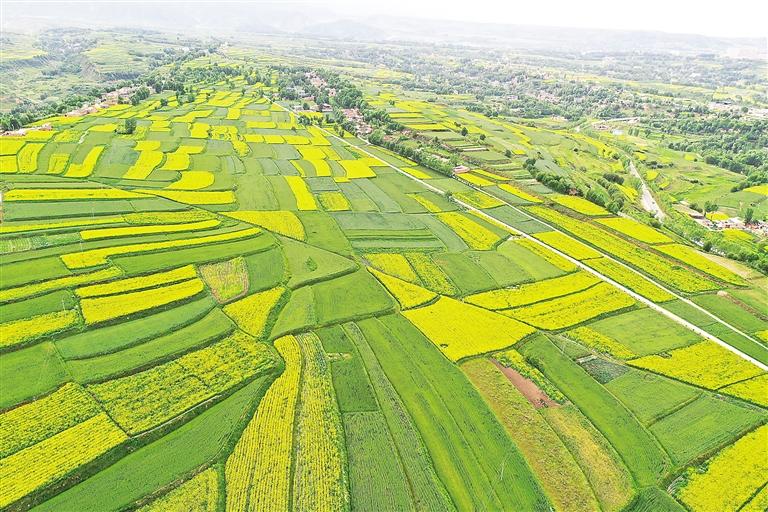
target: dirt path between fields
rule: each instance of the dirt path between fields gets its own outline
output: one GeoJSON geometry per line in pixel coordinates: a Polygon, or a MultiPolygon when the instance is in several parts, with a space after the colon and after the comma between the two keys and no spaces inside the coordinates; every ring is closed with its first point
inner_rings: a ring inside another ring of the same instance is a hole
{"type": "Polygon", "coordinates": [[[494,359],[491,360],[497,367],[507,378],[525,397],[535,408],[556,407],[560,405],[553,400],[532,381],[528,379],[515,370],[504,366],[494,359]]]}

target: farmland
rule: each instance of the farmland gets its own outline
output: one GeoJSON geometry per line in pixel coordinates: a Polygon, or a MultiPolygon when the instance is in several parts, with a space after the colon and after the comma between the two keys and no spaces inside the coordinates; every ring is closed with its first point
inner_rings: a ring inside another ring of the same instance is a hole
{"type": "MultiPolygon", "coordinates": [[[[189,510],[212,511],[518,510],[523,511],[758,510],[763,504],[765,461],[760,455],[768,421],[765,277],[754,261],[731,260],[641,213],[625,164],[634,153],[607,137],[556,122],[492,115],[456,94],[419,92],[364,61],[326,60],[266,51],[237,42],[204,50],[158,37],[136,53],[123,46],[138,41],[125,34],[98,31],[83,57],[98,75],[136,80],[135,88],[75,115],[41,115],[0,138],[0,391],[0,510],[189,510]],[[361,109],[373,132],[357,131],[346,114],[361,109]],[[575,180],[569,191],[540,175],[544,172],[575,180]],[[604,202],[585,192],[587,185],[613,195],[604,202]]],[[[763,188],[747,188],[740,194],[762,194],[763,188]]]]}

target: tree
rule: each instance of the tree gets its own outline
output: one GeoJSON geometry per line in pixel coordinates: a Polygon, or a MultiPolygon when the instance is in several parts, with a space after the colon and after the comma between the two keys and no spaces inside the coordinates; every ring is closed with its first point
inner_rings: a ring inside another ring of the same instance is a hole
{"type": "Polygon", "coordinates": [[[117,133],[124,134],[130,134],[134,133],[135,129],[136,129],[137,123],[135,119],[125,119],[122,124],[122,125],[117,128],[117,133]]]}
{"type": "Polygon", "coordinates": [[[506,149],[504,155],[506,156],[504,157],[511,158],[512,156],[512,151],[510,149],[506,149]]]}
{"type": "Polygon", "coordinates": [[[466,127],[462,127],[461,131],[461,135],[466,137],[468,133],[468,129],[466,127]]]}
{"type": "Polygon", "coordinates": [[[744,222],[747,224],[751,223],[754,219],[754,210],[752,207],[748,207],[745,211],[744,216],[744,222]]]}
{"type": "Polygon", "coordinates": [[[486,135],[481,133],[479,137],[481,141],[484,141],[486,139],[486,135]]]}

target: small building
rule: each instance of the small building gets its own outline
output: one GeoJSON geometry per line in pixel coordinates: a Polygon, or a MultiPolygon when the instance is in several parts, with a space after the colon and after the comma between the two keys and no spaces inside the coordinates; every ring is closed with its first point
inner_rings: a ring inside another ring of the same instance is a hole
{"type": "Polygon", "coordinates": [[[458,165],[453,168],[453,174],[462,174],[470,171],[470,168],[466,166],[462,165],[458,165]]]}

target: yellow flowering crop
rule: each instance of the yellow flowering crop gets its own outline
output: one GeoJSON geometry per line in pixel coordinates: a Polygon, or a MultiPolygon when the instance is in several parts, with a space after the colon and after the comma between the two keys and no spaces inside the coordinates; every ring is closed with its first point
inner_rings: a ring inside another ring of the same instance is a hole
{"type": "Polygon", "coordinates": [[[542,301],[583,290],[600,282],[597,278],[587,272],[578,272],[564,276],[521,285],[514,288],[497,289],[468,296],[465,301],[484,308],[493,310],[506,309],[542,301]]]}
{"type": "Polygon", "coordinates": [[[444,211],[441,207],[436,204],[428,199],[422,194],[413,193],[407,195],[412,198],[420,204],[429,212],[434,213],[438,213],[444,211]]]}
{"type": "Polygon", "coordinates": [[[339,163],[345,171],[346,175],[349,179],[366,178],[372,178],[377,177],[375,173],[370,167],[371,162],[366,159],[359,159],[357,160],[340,160],[339,163]]]}
{"type": "Polygon", "coordinates": [[[295,213],[288,211],[238,211],[225,213],[227,216],[255,225],[262,227],[270,231],[284,235],[302,241],[306,238],[305,230],[303,225],[295,213]]]}
{"type": "Polygon", "coordinates": [[[226,314],[235,321],[239,327],[250,334],[255,337],[260,337],[265,334],[264,331],[269,315],[284,293],[286,288],[280,286],[264,291],[255,293],[227,305],[223,309],[226,314]]]}
{"type": "Polygon", "coordinates": [[[25,173],[32,173],[36,171],[38,166],[38,155],[44,146],[46,144],[38,143],[28,143],[18,152],[17,156],[18,172],[25,173]]]}
{"type": "Polygon", "coordinates": [[[588,260],[587,264],[591,267],[607,277],[623,285],[642,296],[655,302],[664,302],[676,299],[673,295],[647,279],[640,275],[627,269],[622,265],[607,258],[603,257],[588,260]]]}
{"type": "Polygon", "coordinates": [[[103,454],[127,439],[126,435],[107,415],[102,413],[38,443],[0,460],[0,481],[4,482],[0,489],[0,507],[5,507],[42,487],[59,481],[73,471],[103,454]]]}
{"type": "Polygon", "coordinates": [[[744,279],[722,266],[709,259],[691,247],[679,244],[668,244],[655,247],[656,249],[701,271],[726,282],[738,285],[742,285],[746,284],[744,279]]]}
{"type": "Polygon", "coordinates": [[[350,209],[350,205],[343,193],[336,191],[330,191],[328,192],[323,192],[318,195],[318,198],[321,204],[326,211],[346,211],[350,209]]]}
{"type": "Polygon", "coordinates": [[[299,393],[302,364],[300,347],[294,336],[285,336],[273,342],[285,361],[285,371],[274,382],[263,397],[255,414],[243,432],[240,439],[226,462],[225,471],[227,491],[226,510],[230,512],[263,511],[284,511],[290,509],[291,472],[293,452],[294,426],[299,393]]]}
{"type": "Polygon", "coordinates": [[[369,253],[364,256],[372,266],[387,274],[412,282],[418,282],[418,277],[405,256],[399,253],[369,253]]]}
{"type": "Polygon", "coordinates": [[[735,383],[720,389],[719,391],[763,406],[768,408],[768,373],[763,374],[744,381],[735,383]]]}
{"type": "Polygon", "coordinates": [[[293,495],[291,510],[347,510],[349,506],[348,486],[343,445],[343,430],[331,380],[330,365],[322,349],[320,341],[315,334],[310,333],[297,336],[301,347],[304,364],[301,391],[300,409],[298,413],[295,447],[296,460],[294,466],[293,495]]]}
{"type": "Polygon", "coordinates": [[[0,324],[0,347],[7,347],[33,341],[37,339],[66,329],[76,324],[79,320],[79,316],[75,310],[66,310],[43,314],[0,324]]]}
{"type": "Polygon", "coordinates": [[[87,298],[122,293],[155,287],[161,285],[196,278],[197,274],[193,265],[187,265],[178,268],[163,272],[122,279],[105,283],[81,287],[76,289],[76,294],[82,298],[87,298]]]}
{"type": "Polygon", "coordinates": [[[182,483],[166,494],[137,510],[141,512],[211,512],[217,510],[217,505],[219,493],[217,471],[213,468],[209,468],[182,483]]]}
{"type": "Polygon", "coordinates": [[[204,287],[203,282],[197,278],[170,285],[133,292],[94,298],[82,299],[80,304],[83,316],[87,324],[94,324],[126,316],[131,314],[165,305],[191,297],[203,291],[204,287]]]}
{"type": "Polygon", "coordinates": [[[666,243],[674,241],[666,235],[655,229],[632,219],[621,217],[605,218],[597,219],[598,222],[625,235],[640,241],[651,244],[666,243]]]}
{"type": "Polygon", "coordinates": [[[489,250],[496,246],[501,240],[501,238],[485,227],[458,212],[445,212],[437,214],[437,217],[465,241],[470,248],[480,250],[489,250]]]}
{"type": "Polygon", "coordinates": [[[49,159],[47,173],[50,174],[59,174],[63,173],[66,169],[69,162],[70,154],[66,153],[53,153],[49,159]]]}
{"type": "Polygon", "coordinates": [[[317,205],[314,197],[312,193],[309,189],[305,181],[300,176],[283,176],[295,197],[298,210],[317,210],[317,205]]]}
{"type": "Polygon", "coordinates": [[[87,250],[80,252],[65,254],[60,256],[67,267],[72,269],[85,268],[102,264],[106,264],[109,257],[117,255],[147,252],[180,247],[188,247],[247,238],[259,234],[260,230],[254,227],[237,231],[218,234],[194,238],[157,242],[149,242],[87,250]]]}
{"type": "Polygon", "coordinates": [[[635,354],[625,346],[613,339],[588,327],[579,327],[566,332],[565,336],[577,341],[586,346],[622,359],[628,359],[636,356],[635,354]]]}
{"type": "Polygon", "coordinates": [[[554,231],[535,233],[534,237],[540,240],[550,246],[578,260],[584,260],[596,258],[603,256],[598,252],[590,247],[562,233],[554,231]]]}
{"type": "Polygon", "coordinates": [[[550,196],[552,200],[561,205],[585,215],[590,216],[610,215],[610,212],[598,205],[580,197],[576,196],[554,194],[556,195],[550,196]]]}
{"type": "Polygon", "coordinates": [[[165,188],[176,190],[199,190],[209,187],[215,183],[215,176],[212,172],[206,171],[183,171],[181,175],[180,179],[174,182],[165,188]]]}
{"type": "Polygon", "coordinates": [[[636,303],[630,296],[609,284],[605,283],[600,283],[586,290],[561,297],[511,310],[505,310],[505,314],[539,328],[549,330],[556,330],[586,321],[604,314],[632,306],[636,303]]]}
{"type": "Polygon", "coordinates": [[[330,166],[324,159],[320,158],[315,158],[311,159],[306,159],[314,166],[316,176],[321,177],[328,177],[332,175],[330,166]]]}
{"type": "Polygon", "coordinates": [[[0,290],[0,303],[18,300],[24,298],[43,294],[52,291],[94,282],[98,282],[120,276],[122,272],[118,267],[109,267],[108,268],[86,273],[82,273],[69,276],[42,281],[17,287],[0,290]]]}
{"type": "Polygon", "coordinates": [[[90,176],[93,172],[96,164],[100,156],[104,149],[104,146],[94,146],[89,152],[81,164],[71,163],[70,164],[64,176],[77,178],[90,176]]]}
{"type": "Polygon", "coordinates": [[[42,188],[40,189],[14,189],[9,191],[4,194],[4,200],[11,201],[57,201],[76,200],[80,201],[93,199],[100,200],[131,199],[145,197],[144,195],[137,193],[118,189],[106,188],[42,188]]]}
{"type": "Polygon", "coordinates": [[[42,441],[98,414],[101,410],[91,395],[86,392],[79,384],[67,383],[48,396],[20,406],[0,414],[0,458],[6,457],[36,443],[42,441]]]}
{"type": "Polygon", "coordinates": [[[403,309],[410,309],[424,304],[436,298],[438,294],[419,286],[378,271],[372,268],[368,268],[371,272],[387,289],[395,298],[403,309]]]}
{"type": "Polygon", "coordinates": [[[679,499],[691,509],[698,512],[721,511],[735,511],[757,491],[765,482],[765,478],[768,473],[768,457],[766,457],[766,446],[768,446],[768,425],[764,425],[742,437],[732,445],[725,448],[708,461],[706,470],[702,473],[690,471],[688,483],[677,492],[679,499]]]}
{"type": "Polygon", "coordinates": [[[403,315],[413,323],[454,362],[466,357],[494,351],[510,346],[534,331],[531,327],[496,313],[446,297],[441,297],[436,303],[423,307],[404,311],[403,315]]]}
{"type": "Polygon", "coordinates": [[[454,194],[455,198],[468,204],[476,208],[484,209],[497,207],[506,204],[505,202],[489,194],[476,190],[472,190],[467,192],[462,192],[454,194]]]}
{"type": "Polygon", "coordinates": [[[500,189],[516,196],[529,202],[538,203],[543,202],[539,198],[522,190],[515,186],[505,183],[503,183],[498,185],[500,189]]]}
{"type": "Polygon", "coordinates": [[[408,174],[416,178],[424,180],[432,179],[432,176],[416,168],[405,167],[401,169],[408,174]]]}
{"type": "Polygon", "coordinates": [[[658,355],[651,355],[632,360],[628,363],[632,365],[665,375],[709,389],[716,389],[733,383],[751,378],[764,373],[761,369],[730,351],[711,341],[703,341],[693,345],[673,350],[665,357],[658,355]]]}
{"type": "Polygon", "coordinates": [[[421,253],[407,253],[406,258],[418,275],[423,285],[429,289],[443,295],[451,295],[457,293],[457,289],[454,285],[441,269],[434,262],[427,254],[421,253]]]}
{"type": "Polygon", "coordinates": [[[154,169],[158,167],[163,160],[164,155],[161,151],[153,150],[144,150],[141,151],[137,160],[126,172],[123,176],[126,179],[144,180],[151,174],[154,169]]]}
{"type": "Polygon", "coordinates": [[[468,182],[473,185],[480,187],[484,187],[494,185],[494,182],[470,172],[466,172],[458,175],[459,178],[468,182]]]}

